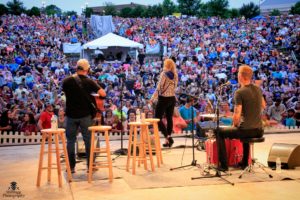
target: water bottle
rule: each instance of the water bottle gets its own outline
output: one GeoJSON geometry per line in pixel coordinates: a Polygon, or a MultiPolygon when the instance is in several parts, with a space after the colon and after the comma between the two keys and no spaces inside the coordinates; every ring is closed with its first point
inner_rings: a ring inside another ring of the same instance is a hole
{"type": "Polygon", "coordinates": [[[141,114],[141,122],[145,122],[145,117],[146,119],[145,114],[143,111],[141,114]]]}
{"type": "Polygon", "coordinates": [[[136,122],[140,122],[141,121],[140,110],[138,108],[136,111],[136,122]]]}
{"type": "Polygon", "coordinates": [[[281,173],[281,161],[280,157],[277,157],[276,162],[276,173],[281,173]]]}
{"type": "Polygon", "coordinates": [[[58,123],[57,116],[56,115],[52,115],[51,120],[51,129],[58,129],[58,123]]]}

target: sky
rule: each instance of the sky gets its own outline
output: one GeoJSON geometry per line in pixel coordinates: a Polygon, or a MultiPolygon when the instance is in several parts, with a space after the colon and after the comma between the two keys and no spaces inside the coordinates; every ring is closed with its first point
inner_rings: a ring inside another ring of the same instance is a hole
{"type": "MultiPolygon", "coordinates": [[[[152,1],[146,0],[21,0],[24,4],[24,6],[28,9],[34,6],[38,7],[42,7],[43,2],[45,2],[46,6],[52,4],[56,5],[64,11],[69,11],[73,10],[80,14],[82,9],[86,4],[86,2],[89,7],[98,6],[103,6],[105,2],[110,2],[116,5],[121,4],[127,4],[131,2],[147,5],[152,5],[156,4],[161,3],[164,1],[162,0],[150,0],[152,1]]],[[[259,0],[229,0],[230,7],[233,8],[237,8],[241,7],[244,3],[248,3],[252,1],[255,3],[259,3],[259,0]]],[[[11,0],[0,0],[0,4],[6,4],[6,3],[11,0]]],[[[209,0],[202,0],[202,2],[206,2],[209,0]]],[[[178,2],[175,0],[173,0],[173,2],[178,2]]]]}

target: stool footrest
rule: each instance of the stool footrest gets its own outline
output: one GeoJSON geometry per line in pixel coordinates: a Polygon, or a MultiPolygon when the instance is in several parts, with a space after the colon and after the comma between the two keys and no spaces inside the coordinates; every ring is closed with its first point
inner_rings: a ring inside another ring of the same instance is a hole
{"type": "MultiPolygon", "coordinates": [[[[97,153],[107,153],[107,151],[104,147],[104,149],[100,148],[102,149],[96,149],[92,152],[97,153]]],[[[109,151],[110,151],[110,150],[109,149],[109,151]]]]}
{"type": "Polygon", "coordinates": [[[144,161],[151,160],[149,158],[137,158],[136,161],[144,161]]]}
{"type": "Polygon", "coordinates": [[[102,160],[104,161],[95,161],[93,166],[98,164],[105,163],[103,164],[108,164],[109,162],[110,161],[106,161],[102,160]]]}
{"type": "MultiPolygon", "coordinates": [[[[50,153],[54,153],[56,153],[56,149],[52,149],[50,152],[50,153]]],[[[49,152],[50,151],[44,151],[44,155],[45,154],[49,153],[49,152]]],[[[63,149],[59,149],[60,152],[59,153],[63,152],[63,149]]]]}
{"type": "Polygon", "coordinates": [[[93,169],[105,168],[109,168],[111,166],[107,165],[102,165],[100,166],[94,166],[93,169]]]}
{"type": "MultiPolygon", "coordinates": [[[[59,169],[56,167],[51,167],[50,169],[59,169]]],[[[49,169],[48,167],[42,167],[42,169],[49,169]]]]}

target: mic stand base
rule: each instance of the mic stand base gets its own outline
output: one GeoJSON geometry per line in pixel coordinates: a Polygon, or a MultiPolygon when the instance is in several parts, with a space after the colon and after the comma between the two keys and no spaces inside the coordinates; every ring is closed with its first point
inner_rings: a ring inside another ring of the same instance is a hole
{"type": "Polygon", "coordinates": [[[210,172],[208,176],[196,177],[192,177],[191,180],[202,179],[208,178],[212,178],[217,177],[221,179],[227,183],[232,185],[233,187],[234,185],[234,183],[229,181],[229,180],[226,179],[222,176],[226,176],[231,175],[229,172],[229,174],[224,171],[212,166],[209,167],[209,168],[215,171],[215,175],[211,175],[210,172]],[[226,174],[223,175],[221,174],[222,172],[226,174]]]}
{"type": "Polygon", "coordinates": [[[124,148],[120,148],[122,149],[119,149],[113,152],[115,153],[112,154],[117,155],[116,157],[112,159],[113,161],[117,159],[118,157],[127,155],[128,151],[128,150],[124,148]]]}
{"type": "Polygon", "coordinates": [[[114,152],[115,155],[120,155],[118,156],[123,155],[127,155],[128,151],[128,150],[124,148],[120,148],[122,149],[119,149],[115,151],[114,152]]]}
{"type": "Polygon", "coordinates": [[[174,170],[183,168],[192,166],[199,167],[197,163],[197,160],[193,160],[191,164],[189,165],[179,166],[181,167],[170,168],[170,171],[173,171],[174,170]]]}

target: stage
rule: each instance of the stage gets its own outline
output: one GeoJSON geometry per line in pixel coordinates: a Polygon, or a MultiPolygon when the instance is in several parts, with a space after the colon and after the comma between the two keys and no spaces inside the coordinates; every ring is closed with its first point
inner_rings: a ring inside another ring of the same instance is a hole
{"type": "MultiPolygon", "coordinates": [[[[113,168],[114,178],[113,183],[109,183],[107,179],[108,175],[108,169],[100,169],[93,174],[93,180],[90,185],[87,181],[87,177],[85,161],[79,162],[76,167],[76,172],[73,176],[73,181],[69,185],[64,177],[63,188],[58,188],[56,170],[52,171],[52,182],[49,186],[46,181],[46,171],[43,171],[41,187],[37,189],[36,185],[39,151],[40,145],[1,147],[0,156],[1,161],[0,170],[0,199],[13,199],[13,197],[9,197],[9,187],[11,187],[11,182],[16,182],[19,199],[65,199],[82,199],[86,200],[101,199],[118,199],[122,200],[131,199],[185,199],[223,199],[250,199],[298,199],[300,195],[300,167],[293,170],[284,170],[279,174],[269,169],[267,170],[275,177],[271,180],[267,175],[263,174],[261,170],[257,169],[256,174],[245,174],[241,180],[238,176],[241,170],[230,168],[230,172],[232,175],[225,178],[235,183],[234,187],[230,185],[218,178],[214,178],[197,180],[191,180],[191,177],[196,177],[201,176],[201,169],[194,167],[189,167],[182,169],[172,171],[168,170],[172,167],[190,164],[192,160],[191,138],[185,138],[179,137],[175,139],[174,148],[163,150],[164,164],[159,168],[155,167],[155,172],[145,171],[143,167],[137,168],[136,175],[133,175],[125,170],[126,156],[117,157],[113,154],[112,158],[116,158],[113,163],[113,168]],[[189,146],[185,149],[176,147],[185,144],[189,146]]],[[[279,143],[300,144],[300,133],[291,133],[287,134],[265,134],[266,142],[255,144],[255,157],[264,164],[267,165],[268,154],[273,143],[279,143]]],[[[195,150],[195,157],[198,164],[202,165],[206,160],[206,154],[202,151],[195,150]]],[[[111,141],[111,150],[119,149],[120,145],[120,141],[111,141]]],[[[63,176],[66,177],[65,171],[63,176]]]]}

